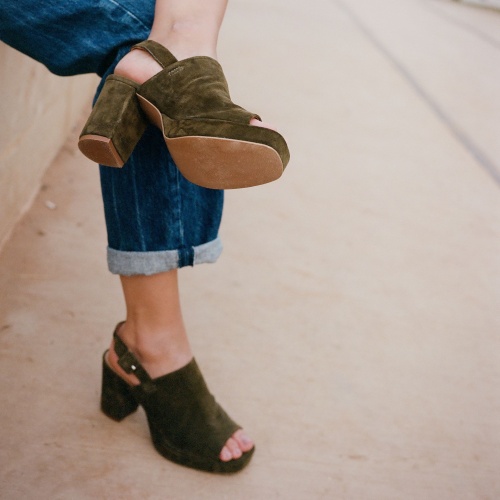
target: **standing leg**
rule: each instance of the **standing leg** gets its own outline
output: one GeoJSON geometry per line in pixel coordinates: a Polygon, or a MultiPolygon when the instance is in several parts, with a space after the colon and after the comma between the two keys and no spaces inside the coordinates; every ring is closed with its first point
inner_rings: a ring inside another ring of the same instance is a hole
{"type": "MultiPolygon", "coordinates": [[[[178,287],[177,270],[147,276],[141,275],[121,277],[128,317],[119,332],[120,337],[134,354],[152,378],[156,378],[184,367],[193,357],[185,329],[181,312],[178,287]]],[[[224,461],[240,458],[243,453],[252,449],[253,443],[242,430],[237,430],[221,450],[220,459],[224,461]]],[[[140,382],[133,374],[127,375],[118,364],[118,357],[115,352],[112,343],[107,360],[111,368],[132,385],[136,385],[140,382]]]]}

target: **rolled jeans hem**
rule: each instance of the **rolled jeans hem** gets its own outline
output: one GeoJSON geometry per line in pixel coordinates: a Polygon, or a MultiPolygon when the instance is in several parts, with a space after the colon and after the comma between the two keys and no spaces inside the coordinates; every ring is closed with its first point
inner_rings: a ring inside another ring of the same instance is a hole
{"type": "Polygon", "coordinates": [[[219,237],[214,240],[191,248],[186,252],[191,255],[191,258],[185,259],[186,249],[178,250],[150,251],[143,252],[118,250],[107,247],[107,253],[108,267],[111,273],[127,276],[136,275],[150,275],[164,272],[186,266],[191,266],[206,263],[213,263],[217,261],[222,251],[222,243],[219,237]]]}

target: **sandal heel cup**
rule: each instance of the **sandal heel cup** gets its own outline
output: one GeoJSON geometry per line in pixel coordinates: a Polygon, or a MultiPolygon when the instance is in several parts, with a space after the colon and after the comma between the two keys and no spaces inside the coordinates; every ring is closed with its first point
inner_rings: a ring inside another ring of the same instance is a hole
{"type": "Polygon", "coordinates": [[[78,147],[85,156],[99,164],[112,167],[122,167],[128,159],[145,130],[148,122],[139,105],[136,95],[138,84],[125,78],[115,75],[110,75],[106,80],[105,84],[85,125],[79,139],[78,147]]]}
{"type": "Polygon", "coordinates": [[[103,372],[102,381],[101,404],[101,409],[104,414],[115,421],[121,421],[129,415],[133,413],[138,408],[138,404],[135,399],[130,390],[130,386],[110,368],[103,357],[103,372]]]}

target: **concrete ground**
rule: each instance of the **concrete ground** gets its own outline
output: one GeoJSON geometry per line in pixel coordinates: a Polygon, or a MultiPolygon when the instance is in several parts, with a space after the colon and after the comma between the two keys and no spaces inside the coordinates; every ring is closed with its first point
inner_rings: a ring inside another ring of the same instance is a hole
{"type": "Polygon", "coordinates": [[[97,169],[76,151],[75,130],[47,174],[38,197],[0,254],[0,343],[1,355],[0,498],[5,499],[207,499],[492,500],[500,498],[500,145],[498,138],[500,118],[500,13],[442,0],[319,0],[311,3],[288,0],[232,0],[220,42],[220,54],[235,100],[280,126],[289,143],[293,158],[282,180],[267,186],[228,193],[222,235],[226,249],[219,263],[181,271],[183,304],[194,350],[212,391],[232,415],[248,429],[258,444],[252,465],[237,476],[221,477],[186,469],[163,460],[152,448],[142,410],[118,424],[99,413],[100,357],[124,311],[118,279],[106,272],[105,237],[97,169]]]}

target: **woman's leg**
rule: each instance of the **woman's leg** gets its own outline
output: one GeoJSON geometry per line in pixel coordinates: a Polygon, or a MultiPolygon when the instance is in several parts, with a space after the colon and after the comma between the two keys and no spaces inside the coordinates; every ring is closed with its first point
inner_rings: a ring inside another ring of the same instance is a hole
{"type": "MultiPolygon", "coordinates": [[[[181,176],[166,148],[162,147],[164,137],[157,128],[149,126],[123,169],[100,167],[101,181],[108,234],[108,264],[112,273],[120,275],[127,309],[127,319],[119,334],[129,348],[139,359],[152,377],[162,376],[186,365],[192,357],[181,314],[177,284],[177,268],[212,262],[220,256],[221,246],[218,234],[223,202],[223,192],[194,185],[181,176]]],[[[253,443],[239,430],[221,451],[221,460],[226,461],[236,458],[253,447],[253,443]]],[[[109,365],[123,377],[125,373],[118,368],[112,347],[109,365]]],[[[124,377],[127,381],[134,382],[133,378],[124,377]]]]}
{"type": "MultiPolygon", "coordinates": [[[[119,334],[130,349],[139,359],[152,377],[164,375],[186,364],[192,357],[182,320],[177,285],[177,268],[212,262],[220,256],[221,248],[218,232],[222,212],[223,192],[194,185],[181,176],[166,148],[162,146],[164,137],[157,128],[149,126],[123,169],[100,167],[101,182],[108,235],[108,262],[111,272],[120,275],[127,308],[127,319],[119,334]]],[[[236,458],[253,447],[253,443],[239,431],[221,451],[221,460],[226,461],[236,458]]],[[[125,374],[116,366],[116,356],[109,357],[110,366],[121,376],[125,374]]]]}

